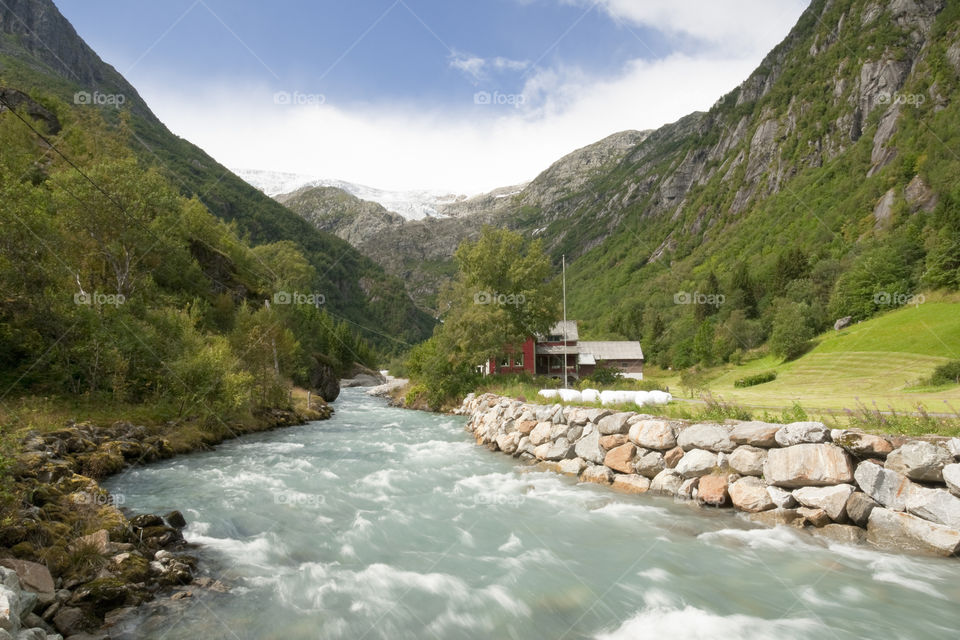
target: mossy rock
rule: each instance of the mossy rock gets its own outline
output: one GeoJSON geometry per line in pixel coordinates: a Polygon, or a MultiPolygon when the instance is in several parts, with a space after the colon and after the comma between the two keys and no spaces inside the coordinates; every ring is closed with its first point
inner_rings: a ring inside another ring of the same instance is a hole
{"type": "Polygon", "coordinates": [[[139,583],[147,581],[150,576],[150,572],[149,561],[144,557],[130,553],[115,557],[110,567],[110,572],[120,579],[127,583],[139,583]],[[116,558],[120,558],[119,562],[116,558]]]}
{"type": "Polygon", "coordinates": [[[110,578],[100,578],[84,584],[75,591],[69,603],[86,607],[100,618],[108,611],[124,606],[135,606],[148,599],[148,594],[145,589],[129,583],[120,578],[112,577],[110,578]]]}
{"type": "Polygon", "coordinates": [[[58,503],[63,497],[63,491],[55,486],[43,483],[39,483],[31,490],[29,498],[32,505],[42,507],[50,503],[58,503]]]}
{"type": "Polygon", "coordinates": [[[81,465],[81,473],[94,479],[106,477],[123,469],[126,464],[124,457],[118,453],[108,450],[101,449],[92,453],[79,455],[78,459],[81,465]]]}
{"type": "Polygon", "coordinates": [[[47,566],[50,571],[52,576],[57,577],[62,576],[69,571],[71,564],[71,557],[65,546],[61,545],[54,545],[40,549],[37,553],[37,557],[39,561],[47,566]]]}
{"type": "Polygon", "coordinates": [[[22,541],[11,547],[11,553],[17,558],[31,560],[37,560],[37,552],[35,547],[30,541],[22,541]]]}

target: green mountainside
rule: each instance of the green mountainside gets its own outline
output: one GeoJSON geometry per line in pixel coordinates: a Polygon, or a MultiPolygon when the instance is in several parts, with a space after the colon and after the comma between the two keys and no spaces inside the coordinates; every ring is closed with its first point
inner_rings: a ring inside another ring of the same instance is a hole
{"type": "Polygon", "coordinates": [[[450,256],[460,240],[475,237],[483,223],[506,227],[543,240],[556,265],[567,254],[570,311],[587,337],[641,339],[652,362],[674,367],[719,363],[767,342],[788,351],[849,315],[855,321],[909,302],[919,291],[960,287],[960,195],[954,178],[960,171],[960,105],[956,99],[960,77],[960,5],[942,0],[814,0],[791,32],[741,85],[719,99],[708,113],[697,112],[652,132],[625,132],[564,157],[514,196],[452,204],[447,219],[402,224],[378,233],[383,242],[369,244],[369,254],[392,273],[407,276],[416,300],[429,308],[439,284],[450,276],[450,256]]]}
{"type": "Polygon", "coordinates": [[[418,309],[406,294],[401,281],[384,273],[379,266],[342,239],[319,231],[301,218],[241,180],[195,145],[172,134],[154,115],[133,87],[84,43],[50,0],[11,0],[0,5],[0,86],[16,88],[45,104],[58,99],[68,104],[81,103],[77,110],[95,110],[123,136],[128,146],[144,164],[158,167],[186,197],[196,196],[210,211],[223,220],[237,223],[237,231],[253,245],[285,240],[296,244],[319,275],[314,287],[326,297],[327,311],[352,323],[363,335],[383,348],[391,349],[423,339],[433,327],[433,318],[418,309]],[[94,103],[97,96],[123,96],[123,104],[83,105],[86,96],[94,103]]]}

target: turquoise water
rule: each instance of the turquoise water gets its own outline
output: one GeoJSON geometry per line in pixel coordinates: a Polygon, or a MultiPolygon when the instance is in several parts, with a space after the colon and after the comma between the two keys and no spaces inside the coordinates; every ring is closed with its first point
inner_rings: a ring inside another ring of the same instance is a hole
{"type": "Polygon", "coordinates": [[[130,637],[155,639],[458,638],[910,638],[957,638],[960,632],[960,562],[883,554],[864,548],[825,544],[793,529],[758,529],[728,511],[703,510],[665,498],[622,495],[535,468],[477,446],[462,427],[466,419],[395,409],[357,389],[344,389],[332,420],[237,439],[206,452],[127,471],[105,483],[134,512],[182,511],[188,519],[187,540],[200,544],[201,572],[231,585],[229,595],[195,589],[193,597],[149,609],[128,632],[130,637]]]}

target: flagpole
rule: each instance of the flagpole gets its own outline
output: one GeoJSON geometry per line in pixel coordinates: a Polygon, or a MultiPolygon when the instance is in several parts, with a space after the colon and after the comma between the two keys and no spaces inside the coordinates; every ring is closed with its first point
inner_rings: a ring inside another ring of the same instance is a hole
{"type": "Polygon", "coordinates": [[[566,302],[565,262],[565,253],[562,256],[562,271],[563,293],[563,335],[564,339],[563,360],[564,384],[564,389],[568,389],[567,345],[567,325],[566,302]]]}

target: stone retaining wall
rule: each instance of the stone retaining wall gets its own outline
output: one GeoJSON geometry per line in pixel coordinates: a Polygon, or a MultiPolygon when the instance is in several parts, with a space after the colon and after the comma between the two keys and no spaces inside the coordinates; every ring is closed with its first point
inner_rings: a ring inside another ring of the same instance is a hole
{"type": "Polygon", "coordinates": [[[831,430],[818,422],[798,422],[784,425],[759,422],[694,423],[606,409],[532,404],[488,394],[476,397],[471,393],[455,413],[471,416],[466,426],[479,443],[523,459],[542,462],[563,473],[632,493],[650,492],[675,496],[707,506],[726,507],[745,512],[753,519],[769,525],[789,524],[848,543],[867,542],[884,549],[952,556],[960,552],[960,438],[879,436],[852,430],[831,430]]]}

